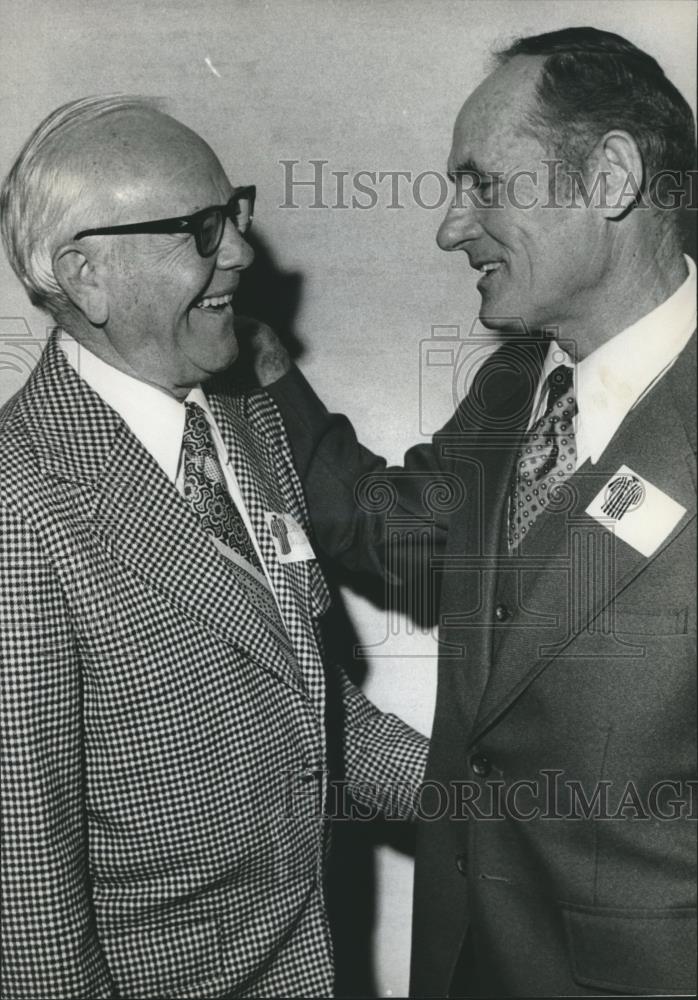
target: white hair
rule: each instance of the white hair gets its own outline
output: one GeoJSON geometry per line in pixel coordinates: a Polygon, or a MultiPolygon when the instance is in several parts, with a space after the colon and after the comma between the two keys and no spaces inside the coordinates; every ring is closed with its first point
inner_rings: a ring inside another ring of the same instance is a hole
{"type": "Polygon", "coordinates": [[[77,229],[82,223],[76,220],[85,215],[85,202],[93,199],[97,192],[89,190],[89,163],[82,169],[76,168],[80,157],[71,154],[70,137],[74,129],[111,113],[127,110],[159,110],[156,100],[139,96],[114,94],[82,98],[62,105],[43,120],[24,145],[0,189],[0,222],[3,242],[11,266],[25,287],[33,304],[56,316],[71,305],[55,278],[52,261],[57,235],[68,229],[71,218],[75,217],[77,229]]]}

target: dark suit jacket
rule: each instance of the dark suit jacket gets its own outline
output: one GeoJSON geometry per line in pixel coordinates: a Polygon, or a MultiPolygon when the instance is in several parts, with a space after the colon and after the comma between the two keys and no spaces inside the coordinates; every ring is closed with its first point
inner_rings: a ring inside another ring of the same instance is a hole
{"type": "MultiPolygon", "coordinates": [[[[117,414],[79,378],[52,338],[26,386],[0,413],[0,616],[2,624],[3,938],[3,995],[9,998],[120,997],[326,996],[332,991],[332,954],[322,886],[327,833],[320,807],[326,775],[326,677],[318,646],[317,624],[329,601],[318,561],[280,563],[263,512],[287,512],[309,531],[304,502],[280,419],[268,397],[209,396],[283,609],[288,634],[273,628],[170,481],[117,414]]],[[[419,782],[426,755],[426,741],[392,716],[383,715],[340,675],[345,725],[344,758],[350,782],[419,782]]]]}
{"type": "Polygon", "coordinates": [[[428,525],[438,589],[441,649],[436,709],[423,806],[415,874],[412,991],[416,996],[468,995],[509,996],[695,991],[695,823],[688,818],[689,781],[695,779],[695,336],[673,367],[627,417],[596,466],[585,464],[533,527],[520,553],[510,558],[505,547],[506,503],[518,441],[527,424],[540,354],[525,345],[503,346],[483,367],[467,400],[433,442],[408,451],[403,468],[392,468],[358,445],[346,418],[329,416],[297,371],[270,389],[283,413],[320,544],[353,570],[404,577],[405,559],[396,553],[403,523],[428,525]],[[584,513],[591,501],[624,463],[687,509],[685,515],[648,559],[584,513]],[[375,512],[379,482],[391,495],[391,511],[375,512]],[[442,484],[441,498],[429,495],[429,482],[442,484]]]}

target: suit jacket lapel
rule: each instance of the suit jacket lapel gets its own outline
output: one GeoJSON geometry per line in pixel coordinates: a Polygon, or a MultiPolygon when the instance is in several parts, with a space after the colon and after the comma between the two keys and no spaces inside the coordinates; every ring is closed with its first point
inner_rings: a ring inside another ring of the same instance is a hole
{"type": "Polygon", "coordinates": [[[326,611],[330,603],[329,592],[316,560],[281,563],[278,558],[272,535],[265,519],[265,513],[290,513],[302,527],[308,522],[306,512],[299,507],[300,486],[294,490],[292,458],[279,416],[273,403],[264,394],[245,397],[209,396],[209,403],[227,447],[240,488],[274,587],[286,617],[295,620],[299,627],[326,611]]]}
{"type": "MultiPolygon", "coordinates": [[[[576,621],[563,640],[541,650],[541,655],[528,662],[513,654],[514,635],[505,625],[499,632],[494,655],[495,667],[480,705],[472,740],[477,739],[530,683],[613,602],[618,595],[684,530],[696,514],[695,477],[695,455],[685,429],[686,415],[677,409],[671,387],[671,379],[667,376],[629,415],[596,467],[588,463],[569,481],[574,499],[573,507],[563,515],[542,514],[528,536],[527,555],[534,555],[536,567],[526,569],[526,604],[532,608],[544,607],[550,582],[549,570],[558,562],[577,571],[568,583],[575,597],[583,596],[584,603],[576,608],[576,621]],[[609,538],[610,532],[585,513],[587,506],[622,465],[627,465],[682,505],[687,512],[650,558],[644,556],[622,540],[609,538]],[[585,549],[597,558],[605,549],[609,572],[605,574],[585,562],[585,556],[571,552],[574,536],[585,539],[585,549]],[[590,591],[582,584],[589,579],[599,580],[602,575],[603,583],[590,591]],[[654,430],[650,437],[643,430],[649,425],[654,430]]],[[[676,365],[690,363],[687,357],[679,360],[676,365]]]]}
{"type": "Polygon", "coordinates": [[[271,532],[265,520],[265,513],[290,513],[301,527],[308,522],[304,512],[300,508],[300,484],[294,481],[295,474],[290,450],[279,414],[271,400],[264,394],[248,396],[210,396],[209,403],[226,445],[283,617],[286,628],[293,644],[304,685],[318,713],[324,713],[325,681],[319,637],[312,620],[326,610],[330,602],[329,593],[317,560],[280,563],[271,532]]]}
{"type": "Polygon", "coordinates": [[[284,643],[276,639],[236,578],[236,572],[200,527],[196,517],[153,459],[118,416],[77,376],[53,339],[47,347],[35,384],[45,404],[40,436],[45,472],[54,478],[79,484],[79,500],[95,535],[112,556],[202,628],[210,631],[297,690],[304,689],[294,660],[284,643]]]}
{"type": "Polygon", "coordinates": [[[513,363],[494,354],[493,363],[501,364],[500,371],[513,376],[505,382],[493,401],[487,400],[487,419],[483,421],[479,406],[471,415],[467,399],[464,404],[460,432],[442,442],[443,459],[454,461],[454,471],[461,474],[467,485],[468,502],[464,511],[451,519],[444,567],[447,572],[457,574],[464,572],[471,581],[476,573],[479,593],[468,601],[473,611],[463,619],[463,594],[460,586],[444,587],[440,610],[440,637],[458,645],[463,644],[466,650],[465,669],[456,673],[449,668],[439,684],[449,685],[459,705],[459,717],[467,729],[476,716],[480,699],[487,685],[491,670],[492,636],[489,617],[496,591],[501,522],[506,519],[509,486],[520,439],[525,429],[531,404],[531,386],[536,379],[526,377],[530,360],[529,345],[525,342],[522,354],[515,354],[513,363]]]}

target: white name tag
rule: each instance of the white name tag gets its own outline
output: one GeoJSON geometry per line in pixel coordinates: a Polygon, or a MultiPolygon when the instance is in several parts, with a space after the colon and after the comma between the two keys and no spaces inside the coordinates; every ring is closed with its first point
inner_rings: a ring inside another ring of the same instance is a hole
{"type": "Polygon", "coordinates": [[[646,557],[650,557],[677,525],[686,512],[685,508],[624,464],[609,480],[586,509],[586,513],[646,557]]]}
{"type": "Polygon", "coordinates": [[[278,560],[282,563],[288,563],[311,560],[315,558],[315,554],[303,530],[292,515],[285,513],[265,512],[264,516],[267,527],[273,540],[278,560]]]}

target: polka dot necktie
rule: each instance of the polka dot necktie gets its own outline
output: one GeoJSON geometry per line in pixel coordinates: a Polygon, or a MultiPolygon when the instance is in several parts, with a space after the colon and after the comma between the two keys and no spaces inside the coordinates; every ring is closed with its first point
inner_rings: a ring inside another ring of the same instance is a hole
{"type": "Polygon", "coordinates": [[[262,568],[244,522],[229,493],[213,442],[209,425],[203,409],[197,403],[187,402],[182,445],[183,451],[183,494],[198,517],[204,530],[223,542],[261,572],[262,568]]]}
{"type": "Polygon", "coordinates": [[[510,552],[515,550],[540,514],[554,497],[555,487],[572,475],[576,467],[576,453],[573,420],[577,410],[573,386],[573,368],[562,365],[552,371],[547,379],[548,397],[544,414],[527,432],[521,444],[517,458],[514,480],[510,496],[508,542],[510,552]]]}

